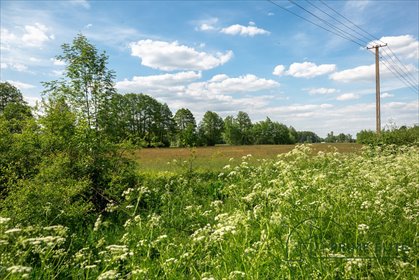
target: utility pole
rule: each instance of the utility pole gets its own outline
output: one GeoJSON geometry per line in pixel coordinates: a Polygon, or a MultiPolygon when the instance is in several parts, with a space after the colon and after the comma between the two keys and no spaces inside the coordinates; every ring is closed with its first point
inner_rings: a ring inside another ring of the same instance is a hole
{"type": "Polygon", "coordinates": [[[382,44],[384,45],[377,44],[377,45],[369,47],[366,48],[369,49],[375,49],[375,62],[376,82],[376,133],[379,135],[381,132],[381,125],[380,104],[380,83],[379,62],[379,48],[387,46],[387,44],[382,44]]]}

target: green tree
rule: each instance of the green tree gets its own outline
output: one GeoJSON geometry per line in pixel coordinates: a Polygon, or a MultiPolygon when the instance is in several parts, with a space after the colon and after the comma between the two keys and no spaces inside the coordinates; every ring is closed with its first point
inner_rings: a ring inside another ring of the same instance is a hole
{"type": "Polygon", "coordinates": [[[8,82],[1,82],[0,85],[0,114],[3,113],[7,105],[13,103],[22,104],[26,104],[23,99],[22,92],[14,86],[8,82]]]}
{"type": "Polygon", "coordinates": [[[216,113],[211,111],[207,111],[204,116],[199,126],[199,134],[200,140],[203,145],[209,146],[213,146],[216,144],[222,143],[222,134],[224,127],[224,123],[221,117],[216,113]]]}
{"type": "Polygon", "coordinates": [[[253,127],[253,131],[255,139],[255,144],[291,144],[292,142],[288,128],[283,124],[277,122],[273,122],[267,117],[265,121],[261,121],[257,123],[253,127]]]}
{"type": "Polygon", "coordinates": [[[44,83],[46,88],[44,92],[57,97],[63,97],[73,110],[81,115],[86,120],[88,128],[92,128],[97,132],[106,118],[106,114],[99,114],[109,101],[111,97],[115,92],[114,83],[115,73],[107,68],[108,57],[105,52],[99,53],[95,46],[90,43],[85,36],[79,34],[73,41],[71,45],[66,43],[62,45],[63,54],[57,56],[56,59],[64,62],[66,66],[63,79],[44,83]]]}
{"type": "Polygon", "coordinates": [[[322,140],[318,135],[313,132],[309,131],[298,131],[297,134],[298,134],[297,138],[297,142],[300,143],[318,143],[322,141],[322,140]]]}
{"type": "Polygon", "coordinates": [[[197,142],[196,121],[191,111],[185,108],[180,108],[175,114],[174,119],[176,126],[176,145],[181,147],[190,146],[196,146],[197,142]]]}
{"type": "Polygon", "coordinates": [[[253,125],[250,118],[246,112],[239,111],[236,118],[234,118],[231,116],[226,117],[224,124],[224,130],[223,137],[226,143],[234,145],[248,145],[253,143],[252,130],[253,125]]]}

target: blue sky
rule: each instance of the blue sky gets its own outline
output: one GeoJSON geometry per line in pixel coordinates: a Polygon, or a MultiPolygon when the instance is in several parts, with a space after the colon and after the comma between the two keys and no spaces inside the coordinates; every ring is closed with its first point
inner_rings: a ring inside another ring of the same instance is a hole
{"type": "MultiPolygon", "coordinates": [[[[81,1],[1,1],[1,81],[8,81],[19,87],[30,104],[41,98],[42,82],[59,78],[65,66],[53,58],[61,52],[61,44],[70,42],[78,33],[82,33],[100,50],[105,50],[109,56],[109,68],[117,72],[116,87],[121,93],[132,92],[148,94],[169,105],[173,112],[182,107],[190,108],[199,122],[206,110],[216,111],[223,117],[236,114],[239,110],[247,112],[253,121],[263,120],[268,116],[272,119],[294,127],[298,130],[311,130],[324,137],[330,131],[355,134],[362,129],[375,129],[375,93],[374,56],[359,45],[332,34],[289,13],[267,1],[81,1]]],[[[417,88],[419,50],[418,35],[418,1],[324,1],[331,7],[371,34],[387,43],[403,64],[402,69],[410,74],[409,79],[417,88]]],[[[418,94],[413,87],[408,87],[381,64],[382,124],[411,125],[418,123],[418,94]]],[[[299,5],[344,31],[345,26],[326,16],[320,9],[339,18],[320,1],[296,1],[299,5]]],[[[275,1],[278,5],[318,24],[326,25],[289,1],[275,1]]],[[[387,50],[387,61],[400,62],[387,50]]]]}

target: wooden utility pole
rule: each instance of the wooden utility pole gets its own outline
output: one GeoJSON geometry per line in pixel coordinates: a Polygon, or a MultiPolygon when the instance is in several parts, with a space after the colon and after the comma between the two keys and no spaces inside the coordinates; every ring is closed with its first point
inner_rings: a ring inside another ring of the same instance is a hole
{"type": "Polygon", "coordinates": [[[375,62],[376,82],[376,133],[379,134],[381,133],[381,125],[380,104],[380,83],[379,62],[379,48],[382,47],[387,46],[387,44],[379,45],[378,43],[377,45],[369,47],[366,48],[369,49],[375,49],[375,62]]]}

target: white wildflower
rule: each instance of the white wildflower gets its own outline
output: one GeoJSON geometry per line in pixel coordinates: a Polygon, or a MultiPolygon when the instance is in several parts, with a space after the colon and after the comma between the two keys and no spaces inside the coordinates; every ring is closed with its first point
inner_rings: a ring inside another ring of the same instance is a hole
{"type": "Polygon", "coordinates": [[[30,273],[32,269],[33,268],[19,265],[14,265],[16,266],[12,266],[8,268],[7,267],[7,271],[11,273],[12,274],[29,273],[30,273]]]}
{"type": "Polygon", "coordinates": [[[99,274],[98,280],[115,279],[117,279],[119,277],[119,273],[116,273],[118,272],[114,270],[110,270],[105,272],[100,275],[99,274]]]}
{"type": "Polygon", "coordinates": [[[98,231],[100,226],[102,222],[102,215],[99,215],[94,225],[94,227],[93,231],[98,231]]]}
{"type": "Polygon", "coordinates": [[[0,224],[4,224],[11,220],[10,218],[5,218],[0,216],[0,224]]]}
{"type": "Polygon", "coordinates": [[[358,232],[362,234],[366,233],[368,231],[369,227],[368,225],[364,224],[359,224],[358,227],[358,232]]]}
{"type": "Polygon", "coordinates": [[[8,234],[20,232],[23,230],[19,228],[13,228],[8,230],[7,231],[6,229],[5,234],[8,234]]]}

